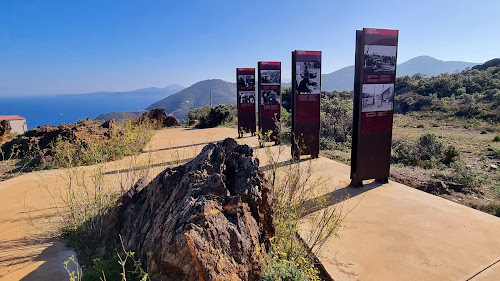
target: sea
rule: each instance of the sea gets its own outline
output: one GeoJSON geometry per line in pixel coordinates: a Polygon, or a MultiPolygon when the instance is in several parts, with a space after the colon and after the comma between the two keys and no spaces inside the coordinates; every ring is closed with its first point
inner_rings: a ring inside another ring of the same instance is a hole
{"type": "Polygon", "coordinates": [[[143,110],[153,103],[164,98],[165,95],[154,94],[142,95],[136,95],[113,93],[70,95],[25,96],[0,96],[0,115],[19,115],[26,118],[28,129],[32,129],[42,125],[58,125],[62,123],[70,124],[89,117],[93,120],[102,113],[121,111],[136,111],[143,110]]]}

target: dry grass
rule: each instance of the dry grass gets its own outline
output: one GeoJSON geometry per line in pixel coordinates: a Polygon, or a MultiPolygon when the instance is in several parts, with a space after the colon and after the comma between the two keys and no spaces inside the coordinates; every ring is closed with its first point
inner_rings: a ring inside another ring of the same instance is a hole
{"type": "MultiPolygon", "coordinates": [[[[456,147],[460,153],[458,161],[448,166],[442,165],[428,169],[422,169],[411,166],[393,165],[391,173],[394,177],[400,179],[405,178],[407,184],[415,187],[433,181],[446,180],[463,184],[469,188],[467,192],[454,192],[441,196],[449,199],[485,211],[491,210],[486,205],[490,206],[492,202],[500,202],[500,179],[499,170],[494,167],[500,165],[500,143],[493,140],[499,131],[499,124],[491,124],[481,120],[471,120],[454,118],[439,118],[439,114],[428,116],[424,114],[410,114],[406,115],[396,114],[394,119],[393,134],[393,140],[404,139],[415,143],[423,133],[434,133],[445,146],[451,145],[456,147]]],[[[497,215],[496,211],[491,213],[497,215]]]]}

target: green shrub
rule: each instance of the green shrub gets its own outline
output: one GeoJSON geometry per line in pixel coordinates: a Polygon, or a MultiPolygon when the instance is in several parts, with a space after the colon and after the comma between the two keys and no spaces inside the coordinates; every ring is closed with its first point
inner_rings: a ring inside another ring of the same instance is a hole
{"type": "Polygon", "coordinates": [[[443,151],[444,144],[439,140],[435,134],[431,133],[424,133],[419,139],[417,146],[419,160],[430,160],[432,156],[436,159],[441,159],[443,151]]]}
{"type": "Polygon", "coordinates": [[[400,163],[404,165],[416,165],[418,161],[416,148],[414,144],[406,140],[397,140],[392,143],[392,149],[391,158],[393,163],[400,163]]]}
{"type": "Polygon", "coordinates": [[[451,163],[452,162],[457,161],[459,158],[459,152],[454,146],[450,145],[446,148],[446,149],[444,153],[443,163],[447,164],[447,165],[451,163]]]}
{"type": "Polygon", "coordinates": [[[453,170],[451,177],[451,180],[456,182],[462,184],[467,187],[476,189],[480,187],[481,185],[485,184],[487,180],[487,176],[481,173],[471,171],[465,167],[464,167],[463,163],[456,161],[458,162],[453,162],[449,165],[453,170]]]}
{"type": "Polygon", "coordinates": [[[273,266],[267,267],[264,272],[263,281],[307,281],[306,277],[305,277],[303,272],[298,266],[291,262],[286,260],[278,260],[273,266]]]}
{"type": "Polygon", "coordinates": [[[468,206],[486,213],[488,213],[495,216],[500,217],[500,203],[498,202],[492,201],[494,202],[482,203],[469,203],[468,206]]]}
{"type": "Polygon", "coordinates": [[[83,271],[83,275],[80,281],[96,281],[103,280],[112,281],[120,281],[124,280],[131,281],[137,281],[148,280],[148,275],[143,271],[141,262],[133,259],[134,252],[125,253],[124,258],[117,255],[109,259],[96,258],[93,265],[83,271]],[[125,271],[125,278],[121,275],[125,271]]]}
{"type": "Polygon", "coordinates": [[[353,118],[352,120],[353,105],[352,101],[347,99],[342,99],[335,96],[328,97],[328,96],[321,99],[321,111],[320,115],[321,121],[321,126],[320,135],[324,138],[330,139],[336,142],[346,142],[351,138],[353,118]]]}
{"type": "Polygon", "coordinates": [[[493,139],[492,141],[495,142],[500,142],[500,135],[496,135],[493,139]]]}
{"type": "Polygon", "coordinates": [[[206,116],[200,116],[200,123],[195,126],[198,128],[211,128],[216,127],[220,125],[226,125],[236,120],[237,112],[235,105],[220,104],[210,109],[210,110],[206,116]]]}
{"type": "Polygon", "coordinates": [[[206,118],[210,112],[211,108],[210,106],[206,105],[204,105],[204,106],[196,108],[193,109],[188,112],[188,120],[190,121],[201,120],[202,118],[206,118]]]}

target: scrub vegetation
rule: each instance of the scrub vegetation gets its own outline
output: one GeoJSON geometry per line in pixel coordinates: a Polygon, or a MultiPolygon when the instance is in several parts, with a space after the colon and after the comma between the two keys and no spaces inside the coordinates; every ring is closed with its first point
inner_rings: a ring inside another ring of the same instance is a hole
{"type": "MultiPolygon", "coordinates": [[[[396,85],[395,110],[393,129],[392,158],[391,175],[392,179],[422,190],[497,216],[500,216],[500,177],[499,173],[500,155],[500,128],[499,124],[500,112],[500,66],[492,66],[487,68],[469,69],[460,72],[427,77],[419,74],[397,78],[396,85]]],[[[352,93],[324,92],[322,96],[321,115],[321,154],[334,160],[349,164],[350,154],[350,140],[351,132],[341,124],[352,124],[352,93]],[[343,132],[344,139],[337,136],[335,132],[343,132]]]]}

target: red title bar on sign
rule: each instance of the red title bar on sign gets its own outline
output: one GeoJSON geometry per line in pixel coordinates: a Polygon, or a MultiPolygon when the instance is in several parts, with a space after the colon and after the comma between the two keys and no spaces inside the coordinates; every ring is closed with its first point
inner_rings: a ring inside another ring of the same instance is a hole
{"type": "Polygon", "coordinates": [[[365,34],[374,35],[380,35],[397,36],[398,34],[398,30],[385,29],[369,28],[364,28],[365,34]]]}
{"type": "Polygon", "coordinates": [[[279,65],[282,63],[280,62],[276,62],[264,61],[260,61],[262,62],[258,62],[262,65],[279,65]]]}
{"type": "Polygon", "coordinates": [[[317,55],[317,56],[321,55],[321,51],[310,51],[296,50],[296,54],[299,55],[317,55]]]}

